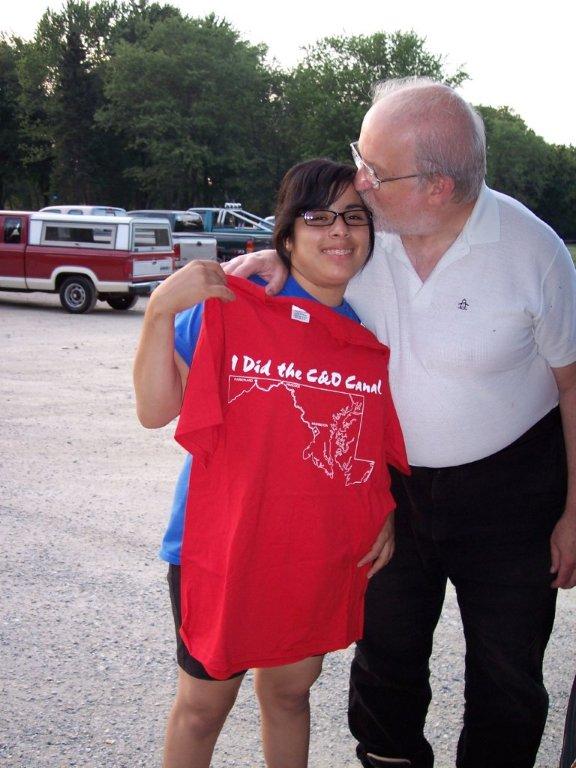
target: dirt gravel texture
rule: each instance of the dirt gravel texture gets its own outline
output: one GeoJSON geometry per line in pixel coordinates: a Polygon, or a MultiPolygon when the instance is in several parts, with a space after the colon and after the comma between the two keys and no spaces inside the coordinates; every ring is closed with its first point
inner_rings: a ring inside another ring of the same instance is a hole
{"type": "MultiPolygon", "coordinates": [[[[74,317],[63,312],[55,296],[2,293],[0,297],[0,514],[1,546],[0,681],[0,765],[15,768],[131,768],[160,766],[164,726],[175,687],[174,639],[164,568],[156,554],[169,510],[172,488],[183,457],[172,438],[173,427],[147,432],[136,421],[131,381],[131,363],[146,304],[142,298],[130,312],[115,312],[100,302],[92,314],[74,317]]],[[[438,768],[453,767],[456,741],[462,717],[463,671],[463,637],[454,594],[449,591],[436,639],[432,667],[434,698],[426,729],[436,751],[438,768]]],[[[353,743],[346,726],[347,675],[351,654],[350,650],[327,656],[324,674],[314,688],[310,768],[356,768],[353,743]]],[[[557,768],[566,704],[576,665],[575,621],[576,591],[560,593],[557,620],[547,655],[545,674],[550,696],[550,715],[537,763],[538,768],[557,768]]],[[[264,765],[259,744],[257,708],[248,676],[214,754],[213,766],[259,768],[264,765]]]]}

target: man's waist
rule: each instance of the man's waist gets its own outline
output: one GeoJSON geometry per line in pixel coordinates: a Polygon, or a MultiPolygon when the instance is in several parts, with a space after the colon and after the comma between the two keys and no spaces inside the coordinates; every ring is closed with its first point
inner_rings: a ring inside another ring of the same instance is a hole
{"type": "Polygon", "coordinates": [[[562,425],[559,406],[555,406],[545,416],[540,419],[521,435],[499,450],[477,459],[459,464],[449,464],[437,466],[425,466],[417,464],[410,464],[411,474],[415,474],[462,467],[473,469],[475,466],[495,461],[505,460],[507,455],[514,452],[519,448],[532,442],[540,440],[543,436],[556,431],[561,431],[562,425]]]}

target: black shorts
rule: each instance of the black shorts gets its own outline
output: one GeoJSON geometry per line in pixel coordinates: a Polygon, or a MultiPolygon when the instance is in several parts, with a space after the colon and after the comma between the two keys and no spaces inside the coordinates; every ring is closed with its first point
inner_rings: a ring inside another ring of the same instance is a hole
{"type": "MultiPolygon", "coordinates": [[[[170,564],[168,569],[167,578],[169,589],[176,634],[177,646],[177,651],[176,653],[178,665],[189,675],[197,679],[206,680],[216,680],[210,676],[202,664],[189,653],[180,635],[179,631],[181,624],[180,578],[181,568],[177,565],[170,564]]],[[[228,680],[244,675],[246,670],[233,674],[228,680]]]]}

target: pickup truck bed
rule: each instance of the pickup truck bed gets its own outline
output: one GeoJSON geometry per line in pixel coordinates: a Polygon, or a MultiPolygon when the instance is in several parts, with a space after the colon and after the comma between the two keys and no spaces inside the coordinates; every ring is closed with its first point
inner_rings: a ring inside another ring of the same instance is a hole
{"type": "Polygon", "coordinates": [[[214,236],[204,232],[202,219],[199,215],[186,211],[163,209],[143,209],[127,212],[130,217],[162,218],[170,222],[175,255],[175,267],[179,268],[191,261],[199,259],[210,260],[217,260],[217,245],[214,236]]]}

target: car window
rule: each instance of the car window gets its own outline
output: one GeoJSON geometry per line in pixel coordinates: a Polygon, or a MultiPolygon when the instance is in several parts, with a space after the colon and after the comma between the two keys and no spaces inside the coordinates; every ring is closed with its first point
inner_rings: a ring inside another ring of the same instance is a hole
{"type": "Polygon", "coordinates": [[[238,213],[227,210],[220,213],[218,225],[222,227],[231,228],[238,230],[245,230],[262,229],[263,227],[256,221],[246,216],[244,211],[238,213]]]}
{"type": "Polygon", "coordinates": [[[170,247],[170,240],[168,228],[162,227],[155,227],[150,225],[140,224],[135,224],[134,229],[134,246],[138,248],[170,247]]]}
{"type": "Polygon", "coordinates": [[[233,228],[237,229],[243,226],[243,222],[239,221],[237,217],[231,212],[226,212],[222,217],[221,222],[221,226],[228,228],[233,228]]]}
{"type": "Polygon", "coordinates": [[[72,224],[66,223],[61,225],[50,222],[44,222],[41,238],[41,244],[54,244],[67,246],[82,245],[90,246],[100,248],[114,248],[116,227],[104,227],[100,224],[96,226],[92,225],[72,224]]]}
{"type": "Polygon", "coordinates": [[[4,224],[4,235],[3,237],[4,243],[13,244],[17,244],[21,242],[22,234],[22,219],[18,218],[6,218],[4,224]]]}
{"type": "Polygon", "coordinates": [[[203,229],[203,224],[202,219],[199,215],[195,216],[190,214],[184,214],[182,215],[176,215],[173,226],[173,231],[177,233],[193,232],[202,231],[203,229]]]}
{"type": "Polygon", "coordinates": [[[127,212],[123,209],[110,207],[94,207],[90,212],[91,215],[102,215],[121,216],[125,216],[127,212]]]}

